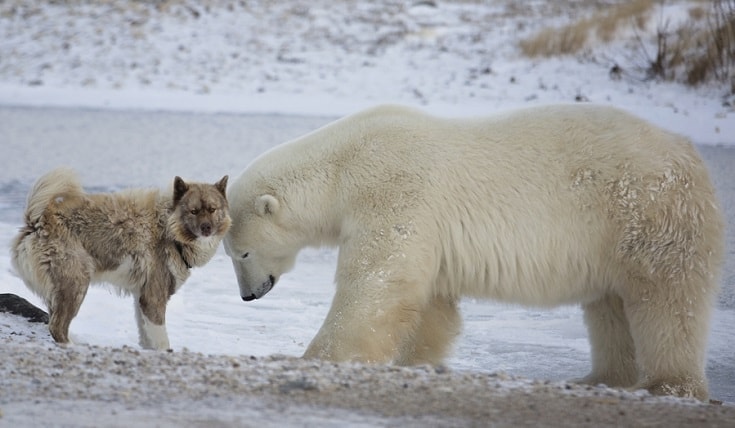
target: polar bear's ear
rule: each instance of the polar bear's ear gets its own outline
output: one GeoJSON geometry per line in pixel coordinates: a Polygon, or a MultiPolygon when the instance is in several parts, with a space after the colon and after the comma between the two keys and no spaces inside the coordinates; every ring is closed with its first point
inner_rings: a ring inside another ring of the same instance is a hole
{"type": "Polygon", "coordinates": [[[279,207],[279,203],[277,199],[273,196],[269,194],[264,194],[257,198],[255,205],[256,211],[260,216],[264,216],[270,214],[274,214],[278,211],[279,207]]]}

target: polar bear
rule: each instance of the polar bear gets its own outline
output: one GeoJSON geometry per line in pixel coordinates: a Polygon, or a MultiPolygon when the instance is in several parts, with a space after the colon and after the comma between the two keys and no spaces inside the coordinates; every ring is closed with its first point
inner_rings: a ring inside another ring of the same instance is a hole
{"type": "Polygon", "coordinates": [[[298,251],[307,246],[337,245],[336,293],[325,321],[303,356],[331,360],[407,364],[440,364],[460,330],[459,299],[465,296],[543,307],[581,303],[591,342],[592,370],[581,382],[647,389],[653,393],[708,398],[704,367],[708,328],[723,256],[723,221],[707,170],[691,143],[615,108],[589,105],[554,105],[509,112],[486,118],[444,119],[399,106],[382,106],[348,116],[300,138],[271,149],[250,164],[228,190],[233,225],[225,238],[225,250],[232,259],[243,301],[262,298],[294,264],[298,251]]]}

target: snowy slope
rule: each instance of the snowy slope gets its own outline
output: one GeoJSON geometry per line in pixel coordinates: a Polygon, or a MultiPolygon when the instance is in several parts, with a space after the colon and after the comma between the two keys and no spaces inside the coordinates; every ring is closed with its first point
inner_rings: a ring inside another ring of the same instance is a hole
{"type": "Polygon", "coordinates": [[[288,2],[212,0],[34,2],[11,0],[0,5],[0,104],[46,105],[243,112],[313,114],[340,116],[375,103],[396,102],[424,107],[434,112],[453,115],[482,114],[521,105],[582,100],[625,107],[665,127],[683,133],[702,143],[731,143],[735,128],[732,105],[723,105],[724,88],[712,85],[690,90],[678,84],[645,81],[646,56],[655,54],[655,32],[661,25],[681,21],[691,2],[669,2],[652,10],[646,28],[634,32],[623,26],[618,40],[608,44],[593,43],[580,54],[556,58],[528,60],[519,53],[518,42],[545,27],[556,26],[609,9],[609,2],[496,0],[492,1],[332,1],[288,2]],[[615,63],[623,68],[622,79],[612,79],[608,72],[615,63]]]}

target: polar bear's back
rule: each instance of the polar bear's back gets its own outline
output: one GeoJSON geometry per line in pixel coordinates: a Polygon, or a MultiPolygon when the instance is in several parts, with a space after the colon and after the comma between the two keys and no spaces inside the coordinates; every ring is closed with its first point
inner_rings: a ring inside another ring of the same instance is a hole
{"type": "Polygon", "coordinates": [[[393,106],[379,107],[348,119],[355,122],[347,128],[360,130],[362,136],[358,141],[347,138],[339,144],[366,146],[373,145],[372,150],[363,151],[369,158],[355,158],[358,162],[370,162],[370,157],[387,163],[394,159],[406,169],[423,169],[427,162],[455,167],[459,164],[475,163],[479,166],[511,167],[544,164],[551,165],[560,163],[558,157],[563,157],[563,165],[572,162],[587,163],[591,160],[610,163],[622,161],[638,164],[640,168],[662,167],[660,155],[664,153],[675,155],[690,151],[691,146],[683,137],[667,132],[621,110],[605,106],[571,104],[536,107],[489,116],[467,119],[451,119],[434,117],[415,110],[393,106]],[[402,155],[411,154],[412,162],[403,162],[402,155]],[[603,158],[615,158],[608,162],[603,158]]]}
{"type": "Polygon", "coordinates": [[[398,229],[417,231],[436,255],[436,276],[449,294],[468,294],[528,304],[553,305],[593,298],[601,288],[625,281],[633,266],[673,277],[693,268],[703,275],[711,268],[707,251],[721,252],[721,222],[707,171],[690,142],[617,109],[582,104],[533,108],[482,119],[439,119],[410,110],[389,107],[368,111],[347,129],[360,131],[358,140],[346,139],[350,154],[348,166],[354,203],[371,218],[390,219],[398,229]],[[685,236],[698,236],[696,242],[685,236]]]}
{"type": "Polygon", "coordinates": [[[409,279],[423,278],[439,285],[438,293],[487,297],[527,304],[552,305],[596,299],[602,289],[626,282],[630,276],[656,275],[658,284],[687,275],[710,277],[722,255],[722,222],[707,171],[693,146],[683,138],[614,108],[586,105],[560,105],[527,109],[483,118],[446,120],[401,107],[383,106],[347,117],[275,149],[253,162],[227,193],[234,211],[246,212],[255,194],[274,192],[290,202],[286,205],[295,222],[319,227],[305,241],[312,245],[346,242],[358,235],[366,248],[380,242],[367,256],[370,260],[388,260],[409,279]]]}

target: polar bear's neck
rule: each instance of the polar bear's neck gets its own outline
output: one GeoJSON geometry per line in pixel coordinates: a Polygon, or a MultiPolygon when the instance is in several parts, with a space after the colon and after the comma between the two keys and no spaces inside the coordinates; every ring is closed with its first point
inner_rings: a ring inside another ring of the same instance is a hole
{"type": "Polygon", "coordinates": [[[297,224],[302,231],[305,246],[335,245],[339,238],[341,217],[344,204],[338,184],[340,174],[336,151],[323,143],[324,139],[310,138],[313,134],[298,140],[280,145],[267,153],[257,164],[266,166],[266,170],[258,173],[264,180],[266,188],[274,189],[278,197],[288,199],[282,208],[288,210],[288,216],[293,219],[291,224],[297,224]]]}
{"type": "Polygon", "coordinates": [[[378,197],[378,206],[355,209],[354,199],[366,192],[378,195],[388,192],[406,194],[400,198],[403,204],[411,203],[405,195],[417,194],[421,183],[413,174],[405,173],[403,159],[410,157],[411,153],[401,152],[401,156],[386,157],[380,155],[386,148],[386,142],[405,131],[405,127],[400,118],[407,114],[415,114],[404,109],[392,108],[381,108],[341,119],[297,139],[275,147],[258,158],[248,167],[246,181],[260,181],[253,187],[264,193],[272,192],[288,201],[284,205],[291,223],[300,228],[304,246],[338,245],[343,226],[359,219],[362,224],[369,223],[377,210],[400,211],[401,207],[381,206],[391,200],[387,197],[378,197]],[[388,184],[375,177],[392,177],[388,184]]]}

